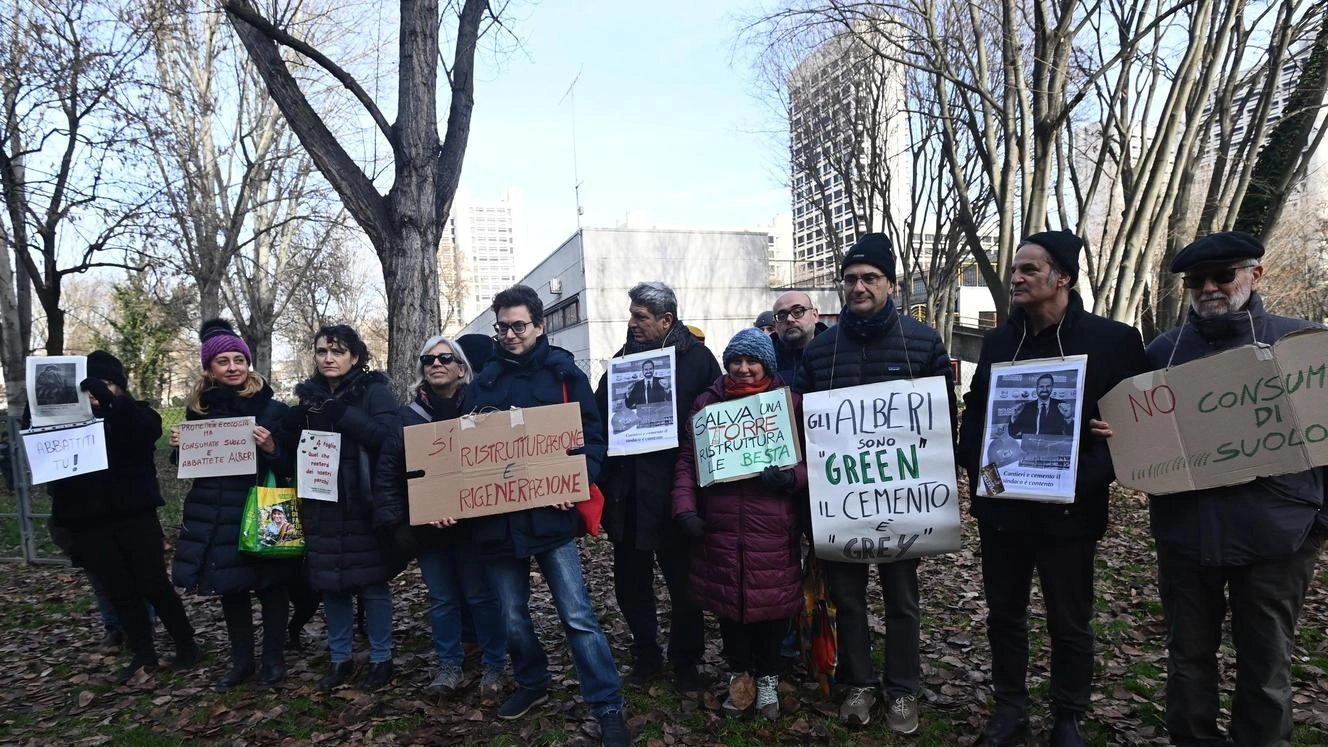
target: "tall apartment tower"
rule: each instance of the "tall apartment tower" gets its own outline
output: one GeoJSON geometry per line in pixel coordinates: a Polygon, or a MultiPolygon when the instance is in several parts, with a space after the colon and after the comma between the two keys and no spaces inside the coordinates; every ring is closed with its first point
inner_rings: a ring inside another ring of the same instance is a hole
{"type": "Polygon", "coordinates": [[[489,306],[494,294],[516,283],[516,254],[522,242],[524,222],[522,193],[517,189],[509,189],[503,199],[495,201],[473,201],[466,192],[459,191],[454,201],[452,212],[440,243],[439,266],[442,314],[445,332],[450,334],[459,329],[489,306]]]}
{"type": "Polygon", "coordinates": [[[900,216],[910,208],[911,178],[903,69],[872,53],[858,33],[833,36],[797,65],[788,77],[793,259],[792,286],[825,286],[837,272],[837,257],[862,234],[874,231],[888,232],[890,214],[900,216]]]}

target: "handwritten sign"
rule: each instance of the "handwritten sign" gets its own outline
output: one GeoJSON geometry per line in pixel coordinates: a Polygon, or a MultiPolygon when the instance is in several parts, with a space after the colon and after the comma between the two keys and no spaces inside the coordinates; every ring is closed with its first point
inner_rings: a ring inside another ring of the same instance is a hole
{"type": "Polygon", "coordinates": [[[801,453],[789,389],[779,389],[710,405],[695,413],[692,420],[698,482],[701,488],[717,482],[727,482],[759,474],[766,466],[789,467],[801,462],[801,453]]]}
{"type": "Polygon", "coordinates": [[[253,433],[255,422],[254,417],[235,417],[182,422],[178,426],[180,434],[177,477],[181,479],[233,475],[254,475],[257,471],[257,451],[253,433]]]}
{"type": "Polygon", "coordinates": [[[1247,482],[1258,477],[1290,473],[1328,464],[1328,330],[1308,330],[1287,335],[1273,345],[1248,345],[1163,370],[1143,374],[1121,382],[1099,401],[1099,410],[1114,432],[1109,444],[1118,481],[1125,486],[1158,495],[1247,482]]]}
{"type": "Polygon", "coordinates": [[[303,430],[297,449],[297,495],[301,498],[333,502],[338,500],[338,481],[341,447],[341,433],[313,430],[303,430]]]}
{"type": "Polygon", "coordinates": [[[841,562],[888,562],[957,551],[960,546],[960,515],[946,379],[938,376],[912,380],[899,380],[806,394],[803,398],[803,416],[815,551],[819,558],[841,562]]]}
{"type": "Polygon", "coordinates": [[[585,446],[580,407],[576,402],[488,413],[404,428],[410,524],[422,524],[449,517],[458,519],[517,511],[543,506],[586,500],[590,492],[584,455],[568,456],[567,451],[585,446]]]}
{"type": "Polygon", "coordinates": [[[22,432],[22,439],[32,475],[32,485],[41,484],[73,476],[106,470],[108,466],[104,426],[103,421],[96,421],[65,427],[39,428],[22,432]]]}

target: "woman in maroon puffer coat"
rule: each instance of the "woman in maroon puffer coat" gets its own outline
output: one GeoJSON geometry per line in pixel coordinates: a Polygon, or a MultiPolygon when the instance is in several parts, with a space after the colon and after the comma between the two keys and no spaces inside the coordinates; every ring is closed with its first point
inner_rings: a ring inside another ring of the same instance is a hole
{"type": "MultiPolygon", "coordinates": [[[[741,716],[752,703],[752,674],[755,678],[755,706],[766,718],[778,718],[777,678],[781,669],[780,644],[788,628],[788,620],[802,609],[802,575],[799,552],[799,502],[806,502],[806,469],[801,463],[792,468],[767,467],[759,476],[698,488],[694,443],[689,432],[682,440],[673,489],[674,518],[688,535],[694,538],[690,568],[690,590],[693,601],[718,616],[730,672],[730,693],[723,706],[726,716],[741,716]]],[[[757,328],[746,328],[736,334],[722,354],[725,373],[697,398],[691,408],[692,416],[708,405],[786,386],[775,372],[775,353],[770,338],[757,328]]],[[[800,421],[800,396],[793,394],[794,422],[800,421]]]]}

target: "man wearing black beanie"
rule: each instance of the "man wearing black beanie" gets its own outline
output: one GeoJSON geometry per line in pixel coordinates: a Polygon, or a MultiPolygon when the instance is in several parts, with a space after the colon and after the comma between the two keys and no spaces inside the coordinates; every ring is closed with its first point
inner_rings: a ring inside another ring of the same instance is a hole
{"type": "MultiPolygon", "coordinates": [[[[893,299],[896,278],[894,246],[885,234],[873,233],[862,236],[847,252],[840,268],[846,303],[837,326],[829,328],[806,345],[796,377],[795,390],[802,394],[894,380],[944,376],[949,385],[952,429],[955,415],[953,372],[945,345],[935,330],[897,311],[893,299]]],[[[830,598],[836,606],[839,650],[835,678],[847,688],[839,713],[841,721],[856,727],[869,723],[879,680],[886,699],[887,726],[903,735],[915,732],[920,724],[917,697],[920,690],[920,629],[918,557],[876,565],[885,603],[886,653],[883,677],[878,678],[873,664],[867,600],[868,564],[823,560],[830,598]]]]}
{"type": "Polygon", "coordinates": [[[1098,415],[1097,401],[1121,380],[1149,369],[1139,333],[1130,326],[1089,313],[1074,289],[1082,240],[1066,230],[1031,234],[1021,242],[1013,258],[1010,285],[1013,310],[1005,325],[985,334],[978,366],[965,400],[959,447],[959,464],[968,471],[973,513],[979,524],[995,706],[983,735],[985,744],[1001,747],[1022,742],[1029,734],[1027,674],[1028,656],[1028,606],[1033,574],[1037,571],[1044,598],[1052,653],[1049,693],[1054,713],[1050,747],[1082,747],[1079,724],[1090,705],[1093,670],[1093,574],[1096,545],[1106,530],[1108,487],[1115,477],[1105,440],[1091,435],[1088,421],[1098,415]],[[1084,388],[1071,396],[1082,400],[1083,417],[1072,428],[1080,434],[1074,501],[1065,505],[979,496],[977,492],[984,427],[987,422],[992,363],[1087,354],[1084,388]]]}

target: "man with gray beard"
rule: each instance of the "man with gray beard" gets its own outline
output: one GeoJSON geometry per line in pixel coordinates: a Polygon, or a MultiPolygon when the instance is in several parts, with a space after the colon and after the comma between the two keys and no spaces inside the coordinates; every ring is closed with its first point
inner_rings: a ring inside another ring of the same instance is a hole
{"type": "MultiPolygon", "coordinates": [[[[1153,497],[1149,505],[1158,558],[1158,584],[1167,628],[1168,672],[1166,691],[1166,723],[1172,744],[1192,746],[1289,747],[1293,729],[1291,664],[1295,629],[1328,523],[1324,510],[1324,481],[1321,469],[1258,478],[1246,483],[1153,497]],[[1220,706],[1218,654],[1228,605],[1231,612],[1231,635],[1236,654],[1236,682],[1228,734],[1224,736],[1217,724],[1220,706]]],[[[1146,349],[1152,368],[1161,369],[1253,343],[1271,344],[1292,331],[1319,326],[1311,322],[1267,313],[1257,291],[1265,248],[1251,235],[1231,230],[1206,236],[1185,247],[1170,264],[1172,273],[1184,273],[1182,281],[1192,302],[1184,324],[1159,336],[1146,349]]],[[[1111,434],[1105,422],[1094,429],[1100,436],[1111,434]]]]}

